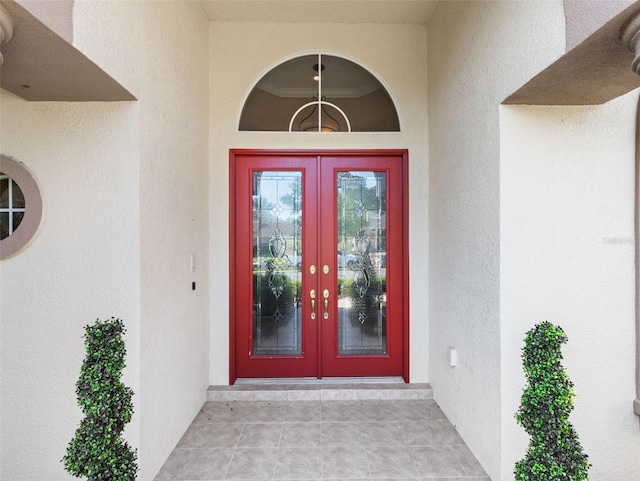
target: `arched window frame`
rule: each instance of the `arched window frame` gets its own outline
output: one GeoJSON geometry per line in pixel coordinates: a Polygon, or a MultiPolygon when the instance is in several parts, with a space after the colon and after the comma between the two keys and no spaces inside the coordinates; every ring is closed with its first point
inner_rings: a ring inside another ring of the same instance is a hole
{"type": "MultiPolygon", "coordinates": [[[[402,120],[397,102],[391,90],[378,74],[373,69],[350,57],[332,52],[308,52],[306,53],[301,53],[287,57],[271,65],[260,73],[251,86],[247,90],[243,98],[238,114],[238,119],[236,124],[240,132],[296,132],[292,127],[293,119],[297,115],[306,107],[315,104],[321,107],[325,105],[335,109],[345,120],[348,125],[348,133],[353,132],[398,133],[403,131],[402,124],[402,120]],[[300,107],[293,115],[288,125],[288,129],[274,130],[262,129],[242,129],[241,127],[244,111],[251,96],[255,89],[266,76],[274,70],[290,61],[314,55],[318,55],[318,65],[322,65],[322,56],[334,57],[351,63],[365,71],[380,84],[381,88],[388,97],[397,121],[397,129],[365,130],[353,130],[347,113],[338,106],[333,103],[323,100],[322,81],[322,75],[319,71],[319,86],[318,93],[313,100],[300,107]]],[[[318,131],[312,133],[323,133],[320,125],[318,125],[318,131]]],[[[318,116],[322,115],[320,109],[317,108],[318,116]]]]}
{"type": "Polygon", "coordinates": [[[23,219],[13,233],[4,239],[0,240],[0,260],[4,260],[17,254],[30,244],[38,231],[41,223],[43,208],[42,196],[35,180],[31,173],[23,164],[8,156],[0,155],[0,172],[12,179],[21,189],[25,199],[25,210],[23,219]]]}

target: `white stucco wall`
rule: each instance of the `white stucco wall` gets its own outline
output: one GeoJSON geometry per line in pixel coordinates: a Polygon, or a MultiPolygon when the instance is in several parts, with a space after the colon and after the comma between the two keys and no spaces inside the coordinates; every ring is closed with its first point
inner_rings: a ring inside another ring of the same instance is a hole
{"type": "MultiPolygon", "coordinates": [[[[39,184],[44,203],[44,214],[40,230],[31,245],[15,256],[0,262],[0,426],[0,479],[9,481],[60,480],[74,479],[64,471],[60,461],[83,415],[76,403],[75,385],[84,355],[84,325],[113,316],[123,318],[126,328],[127,366],[122,380],[136,392],[140,393],[139,332],[140,302],[138,205],[139,199],[138,107],[132,103],[110,104],[91,103],[77,104],[28,102],[0,89],[0,106],[2,117],[0,150],[24,163],[39,184]]],[[[140,416],[135,416],[126,431],[128,440],[135,446],[139,445],[140,416]]],[[[136,395],[134,402],[138,406],[140,397],[136,395]]]]}
{"type": "Polygon", "coordinates": [[[500,151],[499,106],[503,99],[564,53],[564,22],[562,1],[544,2],[440,2],[428,25],[429,65],[429,125],[430,191],[429,202],[430,232],[429,242],[430,316],[430,379],[436,399],[493,480],[500,479],[500,456],[502,411],[500,393],[501,389],[500,244],[500,151]],[[455,368],[449,367],[449,347],[456,347],[459,364],[455,368]]]}
{"type": "Polygon", "coordinates": [[[520,356],[525,334],[536,323],[547,320],[563,327],[570,339],[563,349],[565,366],[577,393],[571,419],[592,465],[589,480],[596,481],[637,479],[640,468],[640,428],[631,406],[635,394],[634,291],[634,174],[635,116],[638,93],[634,92],[601,106],[585,107],[501,107],[501,258],[502,480],[512,480],[513,464],[525,454],[528,438],[513,418],[525,385],[520,356]]]}
{"type": "Polygon", "coordinates": [[[228,249],[229,201],[229,148],[308,149],[348,149],[409,148],[409,236],[411,314],[410,376],[412,382],[425,382],[428,378],[427,342],[428,338],[428,253],[425,245],[428,234],[428,221],[426,209],[428,177],[426,95],[426,31],[424,27],[405,25],[307,24],[303,25],[286,23],[211,23],[211,160],[210,183],[211,227],[210,235],[213,254],[211,258],[211,306],[210,353],[210,384],[227,384],[229,380],[229,285],[228,249]],[[295,56],[318,52],[342,56],[358,63],[373,73],[384,83],[397,104],[402,126],[402,133],[340,133],[334,134],[238,132],[238,122],[244,100],[257,81],[271,68],[295,56]]]}
{"type": "Polygon", "coordinates": [[[199,2],[161,1],[76,1],[74,12],[74,44],[139,98],[139,171],[140,263],[140,430],[140,480],[145,481],[153,478],[204,402],[208,379],[208,200],[209,22],[199,2]],[[190,254],[196,255],[196,272],[190,273],[190,254]],[[191,282],[196,282],[196,291],[192,290],[191,282]]]}
{"type": "Polygon", "coordinates": [[[208,19],[197,2],[76,2],[74,6],[74,40],[76,46],[138,97],[138,102],[113,104],[28,103],[2,91],[2,153],[26,162],[43,187],[45,217],[39,237],[29,249],[2,264],[2,480],[69,479],[59,461],[82,415],[75,402],[75,382],[83,356],[82,327],[97,317],[120,316],[128,326],[129,365],[124,380],[136,391],[134,417],[126,432],[139,453],[140,481],[151,481],[203,403],[208,382],[208,19]],[[196,254],[196,272],[190,273],[190,254],[196,254]]]}

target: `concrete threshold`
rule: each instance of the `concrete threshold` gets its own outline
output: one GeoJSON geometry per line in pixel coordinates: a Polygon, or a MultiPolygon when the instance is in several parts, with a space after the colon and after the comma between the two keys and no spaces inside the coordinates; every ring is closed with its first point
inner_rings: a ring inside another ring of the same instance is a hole
{"type": "Polygon", "coordinates": [[[433,399],[433,392],[431,386],[426,383],[405,383],[399,378],[332,378],[316,379],[304,378],[302,379],[240,379],[233,385],[210,386],[207,391],[207,401],[328,401],[351,400],[420,400],[433,399]]]}

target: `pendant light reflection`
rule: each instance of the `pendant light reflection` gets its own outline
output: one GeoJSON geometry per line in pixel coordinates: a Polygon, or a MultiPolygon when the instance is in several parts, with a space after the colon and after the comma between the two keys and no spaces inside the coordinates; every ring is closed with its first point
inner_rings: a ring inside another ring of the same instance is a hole
{"type": "Polygon", "coordinates": [[[346,124],[346,132],[351,132],[351,127],[350,122],[344,111],[334,104],[327,101],[325,97],[321,96],[322,90],[322,73],[325,69],[325,65],[320,63],[321,57],[319,55],[319,63],[313,64],[313,69],[315,73],[313,79],[318,82],[318,95],[313,97],[311,102],[306,103],[297,110],[290,119],[289,128],[289,132],[293,131],[296,118],[310,109],[310,112],[305,115],[299,122],[295,130],[307,132],[325,132],[332,133],[341,131],[341,126],[339,121],[334,116],[330,114],[328,109],[335,109],[343,118],[346,124]]]}
{"type": "Polygon", "coordinates": [[[313,97],[313,107],[310,113],[299,122],[298,130],[308,132],[336,132],[340,131],[340,125],[336,118],[333,117],[327,110],[325,106],[325,98],[323,97],[320,104],[321,114],[321,122],[320,129],[318,129],[318,117],[317,113],[318,107],[317,97],[313,97]]]}

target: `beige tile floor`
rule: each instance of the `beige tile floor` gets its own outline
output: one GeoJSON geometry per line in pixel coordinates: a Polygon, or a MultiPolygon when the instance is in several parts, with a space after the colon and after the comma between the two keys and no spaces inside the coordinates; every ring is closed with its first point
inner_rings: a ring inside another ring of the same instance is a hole
{"type": "Polygon", "coordinates": [[[154,481],[283,480],[416,481],[491,481],[433,400],[351,400],[345,401],[216,401],[205,404],[157,476],[154,481]]]}

